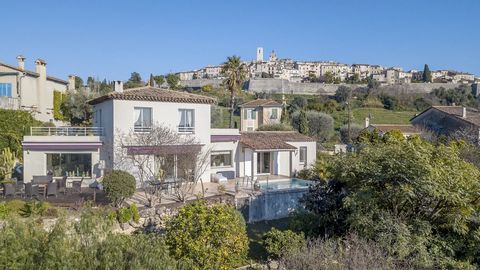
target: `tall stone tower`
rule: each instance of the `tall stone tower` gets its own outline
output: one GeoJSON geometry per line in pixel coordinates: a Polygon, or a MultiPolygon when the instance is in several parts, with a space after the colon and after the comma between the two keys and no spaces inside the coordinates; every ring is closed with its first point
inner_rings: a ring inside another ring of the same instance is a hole
{"type": "Polygon", "coordinates": [[[258,47],[256,53],[256,61],[259,62],[263,62],[264,57],[263,56],[263,49],[262,47],[258,47]]]}

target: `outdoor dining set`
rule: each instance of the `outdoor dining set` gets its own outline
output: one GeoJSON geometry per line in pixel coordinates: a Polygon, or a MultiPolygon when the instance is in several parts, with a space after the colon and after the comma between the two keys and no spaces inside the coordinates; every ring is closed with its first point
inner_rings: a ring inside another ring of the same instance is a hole
{"type": "Polygon", "coordinates": [[[43,197],[46,198],[52,196],[57,197],[59,193],[64,195],[69,194],[81,193],[81,189],[83,178],[78,180],[70,181],[70,184],[67,188],[67,176],[60,178],[53,178],[50,174],[45,176],[33,176],[32,181],[24,183],[23,181],[17,181],[15,178],[9,181],[5,181],[0,189],[3,189],[3,194],[2,192],[4,198],[10,197],[14,197],[18,196],[22,198],[32,198],[34,197],[39,198],[43,197]]]}

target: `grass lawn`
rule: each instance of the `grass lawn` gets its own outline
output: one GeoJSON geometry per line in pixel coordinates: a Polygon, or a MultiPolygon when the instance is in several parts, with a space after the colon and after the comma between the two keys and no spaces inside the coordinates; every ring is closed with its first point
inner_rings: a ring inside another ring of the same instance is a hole
{"type": "MultiPolygon", "coordinates": [[[[370,115],[371,115],[370,123],[375,124],[410,124],[409,120],[418,112],[416,111],[395,111],[387,110],[383,108],[353,108],[352,111],[352,120],[353,122],[363,126],[365,122],[365,118],[370,115]]],[[[347,120],[348,116],[346,111],[335,111],[332,115],[335,121],[335,128],[341,127],[347,120]]]]}
{"type": "Polygon", "coordinates": [[[259,222],[251,224],[247,224],[247,232],[249,239],[249,252],[248,256],[250,260],[257,261],[263,261],[267,259],[267,253],[265,249],[262,244],[262,238],[266,232],[267,232],[272,228],[276,228],[280,230],[284,230],[288,229],[288,218],[284,218],[282,219],[267,221],[259,222]]]}

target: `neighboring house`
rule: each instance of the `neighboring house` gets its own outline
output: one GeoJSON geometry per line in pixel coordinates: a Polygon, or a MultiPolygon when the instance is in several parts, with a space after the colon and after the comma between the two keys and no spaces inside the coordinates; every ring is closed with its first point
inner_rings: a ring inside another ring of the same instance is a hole
{"type": "Polygon", "coordinates": [[[53,106],[54,91],[64,92],[68,89],[75,89],[75,76],[71,75],[67,81],[47,75],[46,62],[40,58],[35,61],[35,71],[30,71],[25,68],[25,58],[21,55],[17,57],[18,63],[17,67],[9,65],[4,63],[0,63],[0,108],[19,110],[19,109],[31,111],[33,116],[38,120],[46,122],[54,122],[53,106]]]}
{"type": "MultiPolygon", "coordinates": [[[[217,101],[209,97],[176,91],[149,87],[134,88],[123,91],[122,82],[115,82],[114,91],[108,94],[89,101],[94,110],[93,127],[87,128],[32,128],[31,135],[24,137],[23,143],[25,175],[25,181],[29,181],[33,175],[45,175],[49,170],[53,172],[54,177],[61,177],[67,175],[71,178],[82,178],[92,179],[102,176],[102,170],[114,168],[122,162],[117,150],[122,149],[117,139],[121,136],[135,132],[148,132],[155,125],[169,127],[181,136],[194,136],[197,144],[191,145],[156,147],[140,145],[127,146],[127,153],[151,156],[151,165],[157,171],[165,159],[170,160],[172,165],[166,169],[166,177],[179,178],[183,177],[177,169],[177,162],[182,160],[182,155],[191,151],[206,150],[211,151],[206,171],[202,175],[203,182],[210,180],[212,174],[220,173],[228,178],[263,175],[282,175],[289,178],[298,171],[314,163],[316,155],[316,145],[314,140],[294,132],[241,132],[237,129],[210,129],[211,105],[217,101]]],[[[127,170],[135,175],[135,168],[126,166],[127,170]]]]}
{"type": "Polygon", "coordinates": [[[365,120],[365,130],[367,130],[371,132],[375,130],[378,130],[379,134],[382,136],[386,133],[390,131],[395,130],[401,131],[405,138],[414,135],[420,135],[421,131],[416,127],[411,124],[371,124],[369,119],[368,116],[365,120]]]}
{"type": "Polygon", "coordinates": [[[240,105],[241,110],[240,131],[255,131],[259,127],[263,125],[280,123],[282,110],[282,104],[279,103],[273,100],[265,99],[257,99],[244,103],[240,105]]]}
{"type": "Polygon", "coordinates": [[[411,124],[422,129],[429,130],[438,135],[451,136],[460,136],[465,138],[465,136],[470,137],[471,141],[478,142],[480,127],[480,112],[476,109],[459,106],[432,106],[411,119],[411,124]]]}

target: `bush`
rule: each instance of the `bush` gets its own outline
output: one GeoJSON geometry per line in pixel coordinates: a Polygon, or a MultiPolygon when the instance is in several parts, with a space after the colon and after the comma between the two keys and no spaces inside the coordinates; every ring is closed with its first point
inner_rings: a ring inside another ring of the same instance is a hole
{"type": "Polygon", "coordinates": [[[169,255],[163,237],[155,234],[144,235],[140,234],[125,235],[112,233],[111,228],[106,221],[104,212],[88,209],[83,212],[79,221],[71,220],[67,221],[61,217],[51,229],[45,230],[42,224],[32,217],[20,220],[13,218],[6,220],[0,228],[0,265],[2,269],[145,269],[177,269],[177,263],[169,255]]]}
{"type": "Polygon", "coordinates": [[[25,203],[23,207],[19,210],[20,215],[23,217],[34,217],[43,216],[50,207],[51,206],[47,203],[42,201],[30,201],[25,203]]]}
{"type": "MultiPolygon", "coordinates": [[[[308,135],[316,138],[322,142],[326,141],[330,139],[334,133],[334,123],[333,118],[329,115],[321,112],[313,111],[307,111],[306,114],[308,129],[308,135]]],[[[291,115],[292,123],[293,128],[299,130],[301,125],[301,112],[297,111],[291,115]]]]}
{"type": "Polygon", "coordinates": [[[270,231],[265,234],[263,241],[264,241],[264,245],[271,258],[276,259],[280,257],[284,254],[294,252],[298,250],[304,246],[305,242],[305,237],[303,233],[298,234],[290,230],[281,231],[273,227],[270,231]]]}
{"type": "Polygon", "coordinates": [[[129,222],[132,221],[136,223],[138,223],[140,218],[140,214],[139,213],[138,208],[134,202],[133,204],[128,207],[122,207],[115,211],[108,214],[108,219],[112,221],[116,219],[120,224],[124,224],[129,222]]]}
{"type": "Polygon", "coordinates": [[[102,181],[106,197],[113,202],[116,207],[120,207],[123,203],[125,199],[131,197],[134,193],[136,189],[136,181],[134,177],[130,173],[123,171],[118,170],[114,170],[111,172],[106,174],[102,181]]]}
{"type": "Polygon", "coordinates": [[[284,124],[280,123],[276,123],[278,124],[270,124],[262,125],[259,127],[258,127],[257,131],[290,131],[294,129],[289,125],[284,124]]]}
{"type": "MultiPolygon", "coordinates": [[[[300,248],[286,253],[281,257],[280,262],[282,269],[296,270],[311,269],[325,270],[332,269],[400,269],[386,256],[386,252],[377,244],[371,241],[367,241],[351,234],[344,239],[333,239],[323,240],[319,239],[313,240],[304,245],[300,248]]],[[[408,269],[408,266],[403,265],[402,269],[408,269]]]]}
{"type": "Polygon", "coordinates": [[[186,205],[180,209],[178,215],[169,220],[166,225],[166,241],[174,258],[188,262],[195,269],[230,269],[241,265],[245,262],[248,249],[248,241],[245,222],[239,212],[227,205],[223,204],[215,204],[209,207],[206,202],[202,200],[198,200],[194,202],[186,205]]]}
{"type": "Polygon", "coordinates": [[[22,149],[21,142],[24,136],[28,131],[31,126],[41,126],[43,123],[34,119],[30,112],[21,110],[8,110],[0,109],[0,149],[9,148],[15,153],[17,157],[22,158],[22,149]]]}
{"type": "Polygon", "coordinates": [[[361,132],[361,131],[365,128],[360,125],[353,123],[351,123],[350,128],[350,141],[348,139],[348,125],[343,125],[340,129],[340,137],[342,142],[346,144],[350,142],[354,142],[357,139],[361,132]]]}

